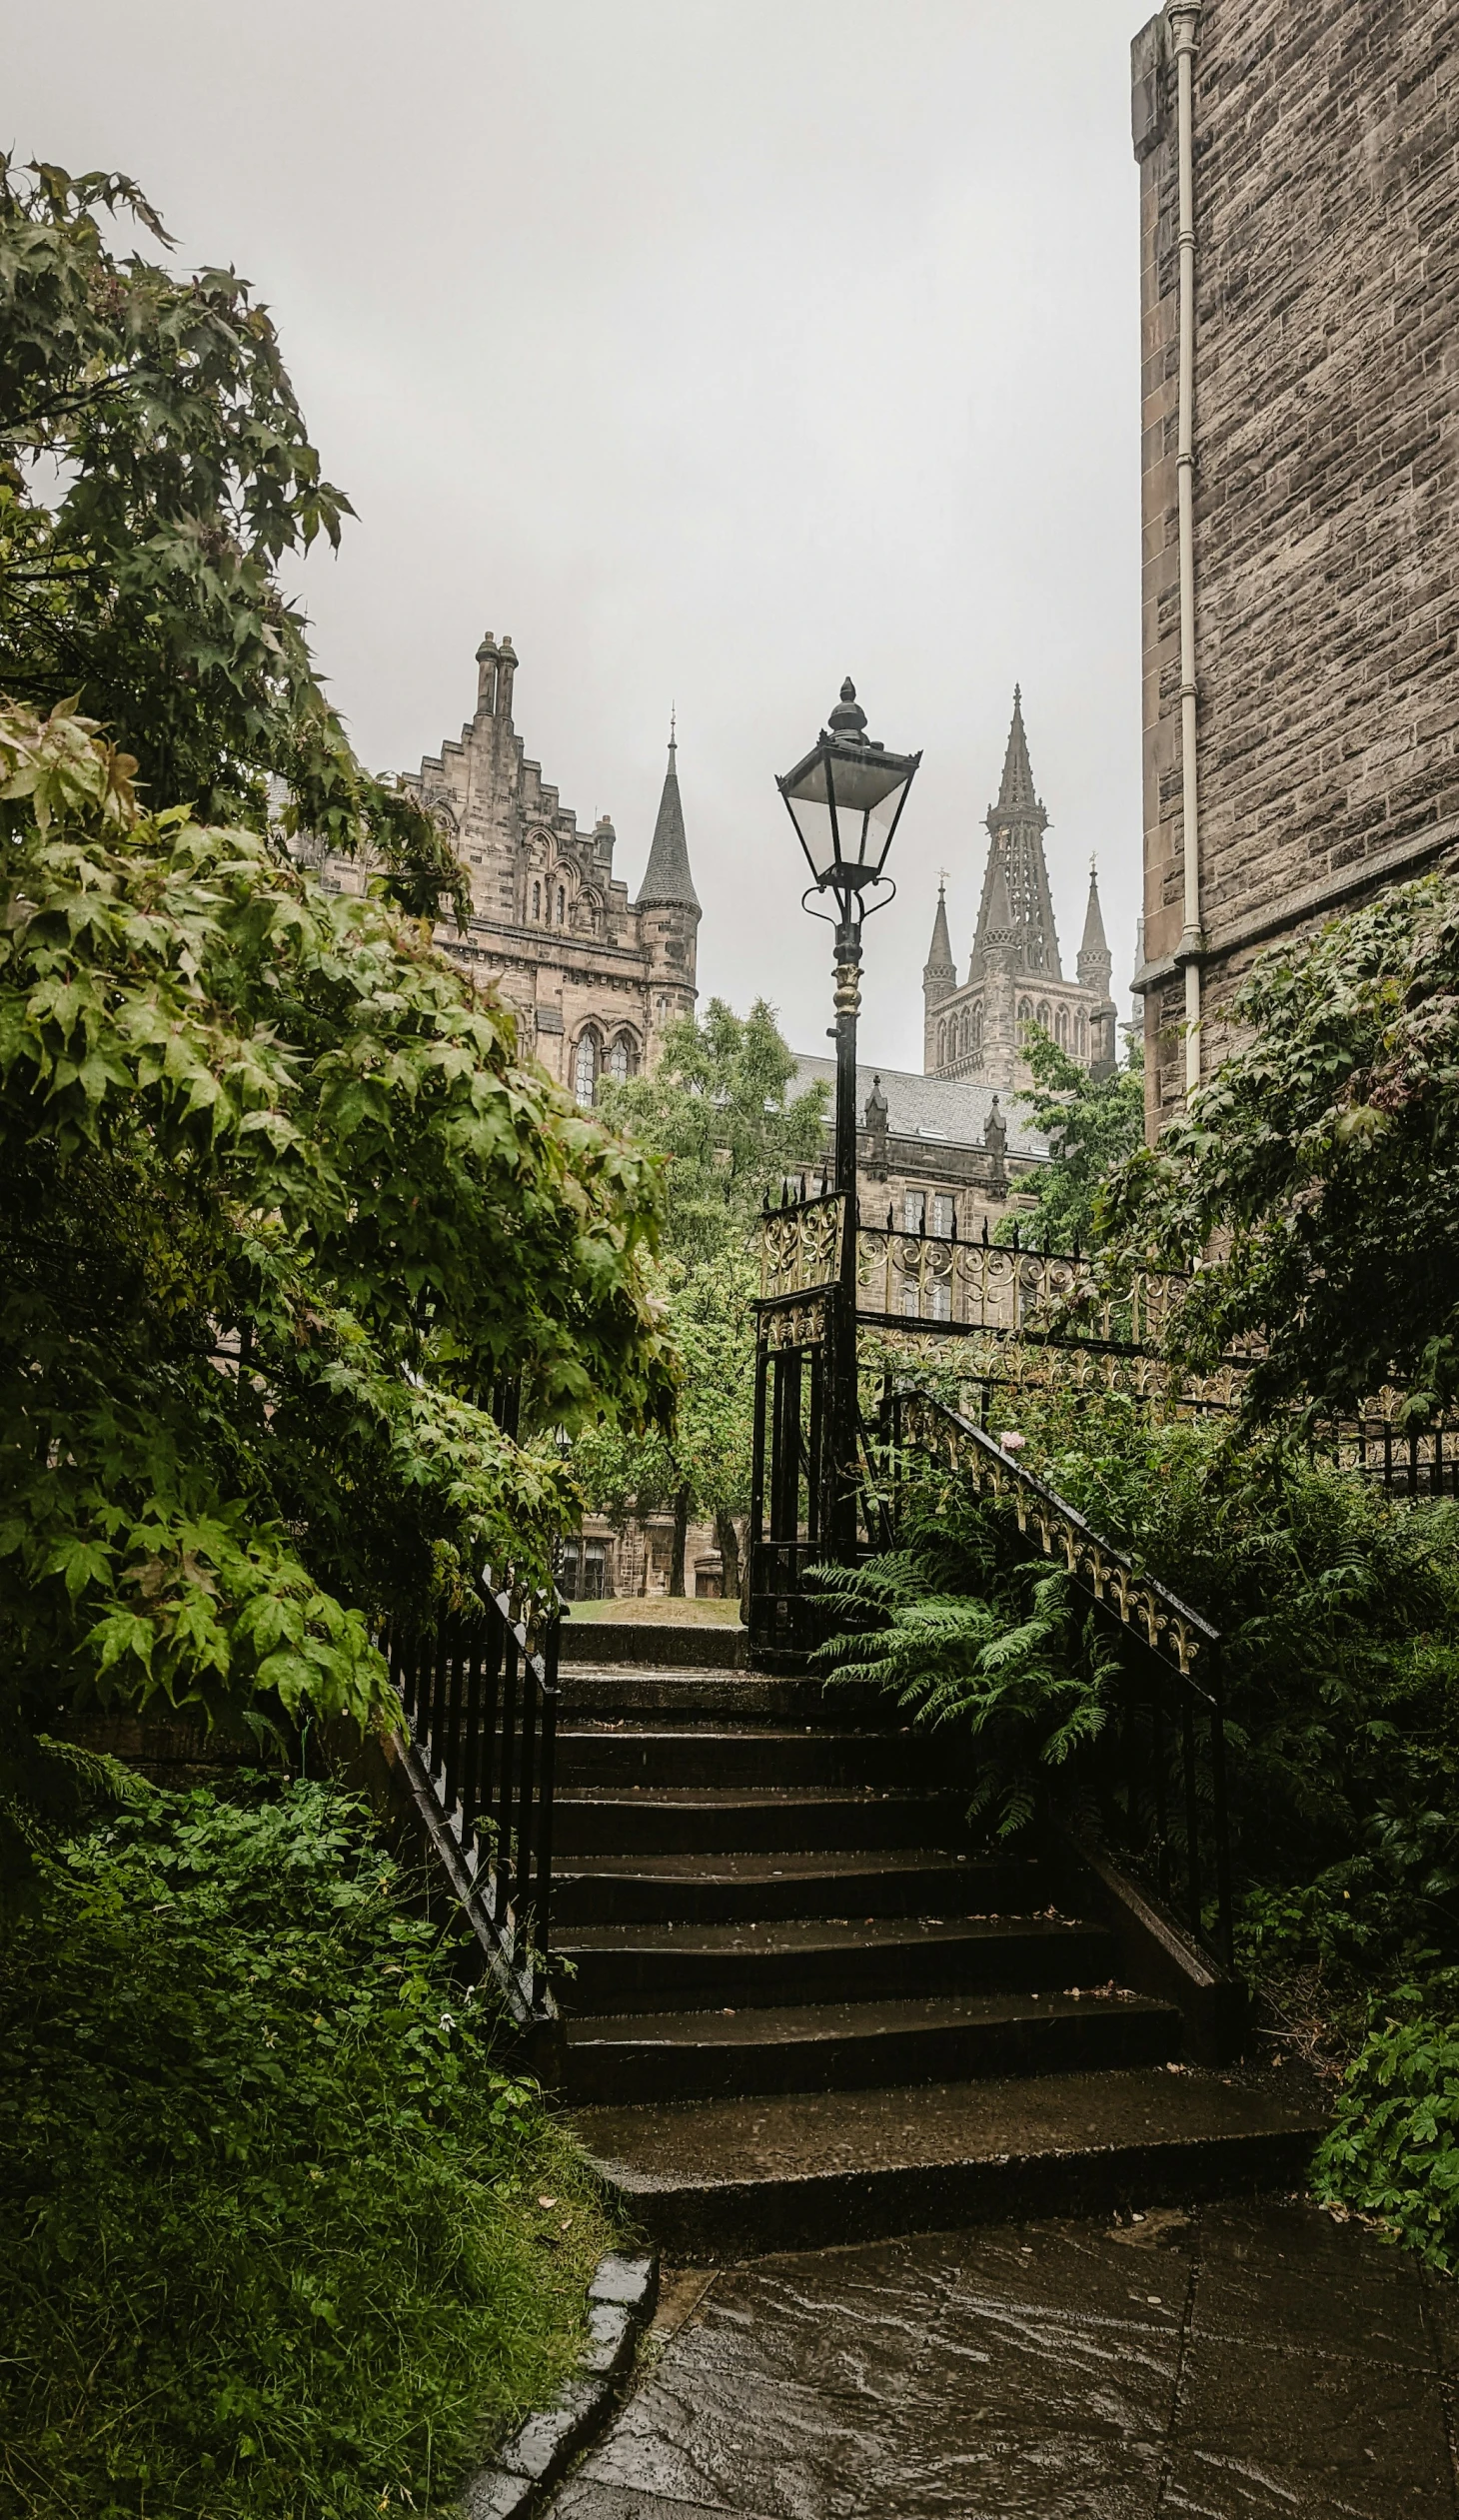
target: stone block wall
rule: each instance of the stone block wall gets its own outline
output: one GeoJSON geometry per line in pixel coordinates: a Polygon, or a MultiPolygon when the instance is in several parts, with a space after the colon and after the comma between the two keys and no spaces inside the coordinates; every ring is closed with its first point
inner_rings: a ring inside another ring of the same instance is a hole
{"type": "MultiPolygon", "coordinates": [[[[1229,994],[1259,949],[1459,851],[1459,8],[1444,0],[1209,0],[1200,15],[1194,103],[1196,660],[1204,976],[1203,1072],[1221,1055],[1229,994]]],[[[1146,1049],[1151,1133],[1177,1104],[1183,1083],[1182,977],[1170,961],[1183,925],[1177,498],[1178,252],[1175,72],[1163,14],[1133,44],[1133,135],[1140,171],[1143,725],[1146,1049]]]]}

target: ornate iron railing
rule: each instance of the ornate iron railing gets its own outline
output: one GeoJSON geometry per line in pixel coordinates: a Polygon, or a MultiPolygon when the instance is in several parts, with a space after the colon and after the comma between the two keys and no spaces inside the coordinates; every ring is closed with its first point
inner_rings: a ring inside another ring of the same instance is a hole
{"type": "Polygon", "coordinates": [[[476,1601],[443,1617],[429,1633],[392,1635],[389,1661],[402,1712],[400,1754],[437,1852],[495,1970],[511,2012],[522,2026],[555,2015],[549,1982],[559,1604],[502,1590],[487,1570],[476,1601]]]}
{"type": "Polygon", "coordinates": [[[1208,1621],[1099,1537],[1073,1506],[1016,1461],[978,1426],[922,1391],[908,1387],[889,1394],[884,1429],[894,1520],[897,1485],[912,1451],[954,1475],[998,1515],[1015,1547],[1035,1552],[1062,1569],[1099,1618],[1135,1650],[1122,1658],[1122,1683],[1090,1762],[1105,1835],[1147,1874],[1161,1898],[1181,1913],[1192,1934],[1229,1965],[1231,1954],[1230,1857],[1219,1633],[1208,1621]]]}

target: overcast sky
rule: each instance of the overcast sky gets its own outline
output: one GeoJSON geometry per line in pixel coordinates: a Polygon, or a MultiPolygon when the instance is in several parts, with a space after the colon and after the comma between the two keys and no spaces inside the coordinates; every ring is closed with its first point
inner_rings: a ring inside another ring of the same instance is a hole
{"type": "Polygon", "coordinates": [[[1139,879],[1137,175],[1128,140],[1128,41],[1153,0],[55,0],[8,19],[5,137],[22,157],[127,169],[153,197],[188,261],[234,262],[269,303],[326,468],[360,511],[338,559],[312,558],[302,578],[322,665],[371,767],[413,768],[471,713],[482,630],[514,635],[519,731],[582,823],[613,813],[621,872],[636,889],[652,832],[672,701],[702,922],[701,990],[773,1000],[796,1047],[820,1050],[829,1012],[828,937],[799,914],[793,836],[771,780],[807,747],[850,670],[876,736],[926,755],[895,846],[899,899],[867,932],[863,1056],[921,1067],[920,972],[944,865],[955,954],[965,964],[1015,679],[1020,680],[1067,971],[1079,938],[1090,850],[1097,851],[1121,1009],[1126,1010],[1139,879]]]}

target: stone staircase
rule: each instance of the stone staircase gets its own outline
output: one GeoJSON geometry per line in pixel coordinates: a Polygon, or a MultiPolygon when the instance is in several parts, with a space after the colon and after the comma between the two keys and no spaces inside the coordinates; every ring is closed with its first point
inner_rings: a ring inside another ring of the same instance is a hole
{"type": "Polygon", "coordinates": [[[680,2254],[803,2244],[1006,2210],[1030,2162],[1045,2206],[1142,2195],[1291,2179],[1305,2158],[1321,2113],[1296,2076],[1197,2073],[1185,2061],[1186,2025],[1179,2002],[1129,1983],[1128,1945],[1101,1915],[1078,1912],[1056,1865],[977,1849],[965,1824],[970,1787],[950,1743],[888,1725],[883,1709],[802,1679],[619,1668],[565,1671],[558,1731],[553,1938],[564,2023],[561,2089],[590,2148],[655,2237],[680,2254]]]}

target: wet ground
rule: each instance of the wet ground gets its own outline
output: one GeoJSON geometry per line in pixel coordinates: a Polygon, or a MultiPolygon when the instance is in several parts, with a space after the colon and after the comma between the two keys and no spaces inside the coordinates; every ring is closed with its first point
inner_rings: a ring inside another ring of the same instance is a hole
{"type": "Polygon", "coordinates": [[[969,2520],[1455,2520],[1454,2414],[1459,2367],[1459,2291],[1365,2231],[1292,2201],[1155,2211],[1125,2226],[1067,2221],[977,2229],[669,2275],[634,2394],[551,2508],[557,2520],[913,2520],[959,2514],[969,2520]]]}

